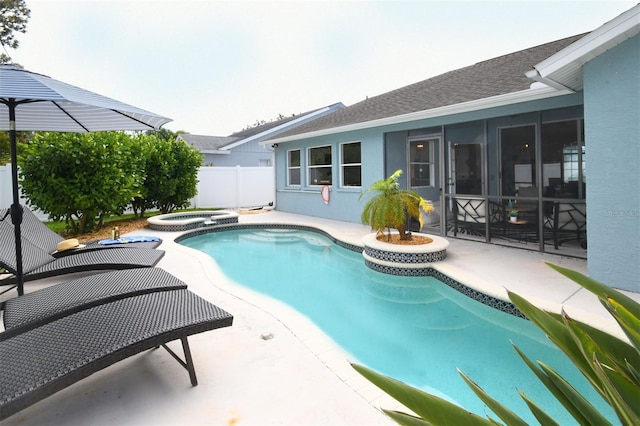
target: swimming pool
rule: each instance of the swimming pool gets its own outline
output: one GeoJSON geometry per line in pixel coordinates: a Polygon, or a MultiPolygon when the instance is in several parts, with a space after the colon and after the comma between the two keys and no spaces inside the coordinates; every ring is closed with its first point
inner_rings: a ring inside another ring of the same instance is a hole
{"type": "Polygon", "coordinates": [[[538,381],[511,347],[511,342],[517,345],[532,359],[540,359],[559,371],[591,401],[611,419],[615,419],[613,413],[564,355],[549,342],[540,330],[528,321],[497,310],[471,299],[432,277],[405,277],[382,274],[366,267],[361,254],[341,247],[322,234],[303,230],[252,228],[207,233],[182,240],[181,244],[207,253],[213,257],[227,276],[238,283],[282,301],[306,316],[359,362],[382,373],[453,401],[481,415],[488,411],[456,373],[456,368],[462,370],[493,396],[530,422],[537,423],[515,391],[517,387],[541,405],[562,424],[575,424],[573,420],[538,381]]]}

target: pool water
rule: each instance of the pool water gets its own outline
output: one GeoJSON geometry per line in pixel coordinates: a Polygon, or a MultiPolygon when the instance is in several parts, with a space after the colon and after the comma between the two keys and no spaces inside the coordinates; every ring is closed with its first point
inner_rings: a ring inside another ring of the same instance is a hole
{"type": "Polygon", "coordinates": [[[538,424],[515,389],[521,390],[540,405],[562,425],[576,423],[538,380],[516,353],[511,342],[519,347],[530,359],[543,361],[558,371],[605,415],[614,421],[614,414],[573,365],[532,323],[487,306],[467,297],[432,277],[399,277],[376,272],[366,267],[361,254],[340,247],[321,234],[309,231],[257,228],[210,233],[182,240],[181,244],[204,252],[212,256],[228,277],[240,284],[284,302],[310,319],[358,362],[384,374],[452,401],[482,416],[490,412],[461,379],[456,369],[463,371],[491,395],[530,423],[538,424]]]}

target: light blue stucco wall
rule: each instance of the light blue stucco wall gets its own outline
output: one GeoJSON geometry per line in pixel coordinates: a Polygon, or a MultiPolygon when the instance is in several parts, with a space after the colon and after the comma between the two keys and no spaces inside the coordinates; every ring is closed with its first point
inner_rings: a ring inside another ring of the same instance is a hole
{"type": "MultiPolygon", "coordinates": [[[[390,154],[385,152],[385,135],[392,132],[404,132],[407,136],[419,129],[432,129],[457,123],[465,123],[538,111],[545,111],[582,105],[582,93],[572,94],[528,102],[459,114],[414,121],[356,131],[347,132],[287,142],[278,144],[275,157],[276,179],[276,208],[281,211],[357,223],[360,223],[360,214],[366,199],[358,200],[362,190],[368,188],[374,181],[385,178],[396,169],[390,166],[391,158],[387,158],[390,154]],[[320,187],[305,186],[306,162],[306,148],[331,144],[333,153],[333,181],[330,203],[324,205],[320,193],[320,187]],[[361,140],[362,144],[362,188],[339,188],[339,143],[361,140]],[[298,188],[286,187],[287,161],[287,151],[291,149],[301,149],[302,165],[301,163],[302,186],[298,188]]],[[[404,152],[401,157],[406,156],[404,152]]]]}
{"type": "Polygon", "coordinates": [[[640,35],[632,38],[587,63],[584,68],[585,130],[588,211],[587,216],[588,242],[588,272],[591,277],[614,287],[640,292],[640,35]]]}
{"type": "Polygon", "coordinates": [[[376,130],[365,130],[313,138],[293,143],[280,144],[276,151],[276,206],[278,210],[319,217],[357,223],[360,223],[360,213],[365,201],[360,201],[361,188],[339,187],[339,144],[347,142],[361,141],[362,180],[363,188],[367,187],[374,181],[381,178],[384,169],[383,134],[376,130]],[[325,204],[322,199],[319,186],[308,185],[306,181],[306,169],[307,163],[306,148],[331,144],[333,154],[332,158],[333,168],[332,172],[333,182],[331,188],[329,204],[325,204]],[[292,149],[301,149],[301,175],[302,185],[298,187],[286,187],[287,177],[287,152],[292,149]]]}

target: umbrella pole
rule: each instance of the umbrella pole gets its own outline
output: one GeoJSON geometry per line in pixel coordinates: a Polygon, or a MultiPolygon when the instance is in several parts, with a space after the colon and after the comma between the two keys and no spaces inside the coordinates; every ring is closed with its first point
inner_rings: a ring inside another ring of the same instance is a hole
{"type": "Polygon", "coordinates": [[[10,209],[11,218],[14,226],[16,257],[16,267],[17,289],[19,297],[24,294],[24,284],[22,258],[21,235],[21,226],[23,215],[23,209],[19,202],[18,170],[17,159],[17,150],[15,116],[15,101],[10,99],[8,104],[9,114],[9,131],[11,158],[12,169],[13,203],[10,209]]]}

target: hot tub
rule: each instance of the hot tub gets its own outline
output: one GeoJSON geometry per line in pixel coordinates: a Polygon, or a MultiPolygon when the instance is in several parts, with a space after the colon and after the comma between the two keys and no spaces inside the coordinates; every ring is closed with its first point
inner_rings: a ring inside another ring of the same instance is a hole
{"type": "Polygon", "coordinates": [[[150,229],[168,232],[175,232],[191,230],[206,226],[210,226],[222,224],[238,223],[239,214],[233,211],[219,210],[211,210],[209,211],[204,211],[182,212],[166,214],[150,217],[147,220],[150,229]]]}

